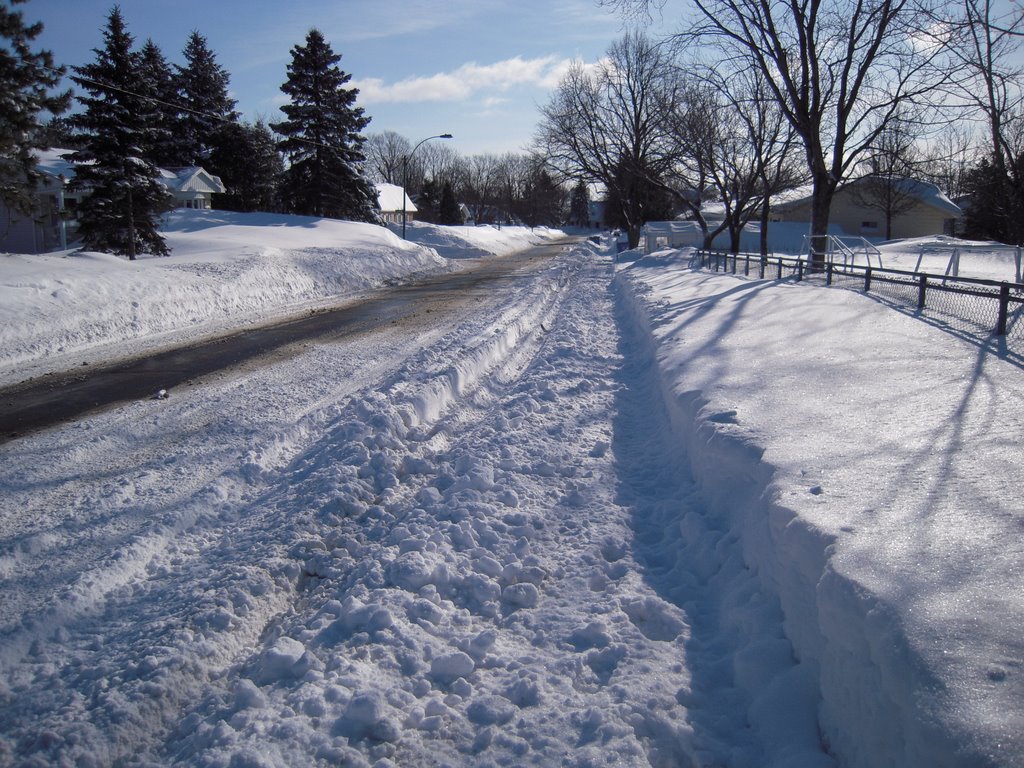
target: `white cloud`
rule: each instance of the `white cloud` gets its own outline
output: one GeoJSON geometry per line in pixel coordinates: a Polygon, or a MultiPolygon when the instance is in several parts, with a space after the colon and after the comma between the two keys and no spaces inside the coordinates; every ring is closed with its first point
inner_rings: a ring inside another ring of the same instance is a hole
{"type": "Polygon", "coordinates": [[[465,64],[453,71],[426,76],[410,78],[389,84],[378,78],[368,78],[350,83],[360,89],[360,102],[366,104],[392,102],[427,102],[464,101],[481,92],[493,97],[495,92],[501,92],[523,85],[549,89],[555,86],[570,64],[570,60],[553,56],[525,59],[518,56],[488,65],[480,65],[474,62],[465,64]]]}

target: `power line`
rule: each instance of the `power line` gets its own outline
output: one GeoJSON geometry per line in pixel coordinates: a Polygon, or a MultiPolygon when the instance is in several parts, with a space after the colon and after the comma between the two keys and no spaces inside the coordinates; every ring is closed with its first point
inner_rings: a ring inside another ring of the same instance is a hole
{"type": "MultiPolygon", "coordinates": [[[[180,111],[230,124],[238,123],[237,119],[198,110],[184,105],[171,102],[147,94],[143,94],[77,74],[73,75],[67,74],[69,69],[75,69],[67,66],[57,67],[39,65],[41,69],[46,69],[62,77],[66,76],[76,81],[97,87],[119,92],[156,104],[160,104],[180,111]]],[[[322,148],[333,150],[337,149],[336,147],[310,139],[299,137],[287,137],[291,140],[322,148]]]]}

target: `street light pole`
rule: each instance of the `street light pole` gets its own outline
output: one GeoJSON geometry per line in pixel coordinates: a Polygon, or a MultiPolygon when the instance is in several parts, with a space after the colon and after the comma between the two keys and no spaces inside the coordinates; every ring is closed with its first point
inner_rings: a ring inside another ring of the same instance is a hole
{"type": "Polygon", "coordinates": [[[453,138],[452,134],[448,133],[432,136],[424,139],[417,143],[413,148],[403,159],[403,179],[402,222],[402,238],[406,239],[406,201],[408,197],[408,163],[415,151],[424,143],[433,139],[449,139],[453,138]]]}

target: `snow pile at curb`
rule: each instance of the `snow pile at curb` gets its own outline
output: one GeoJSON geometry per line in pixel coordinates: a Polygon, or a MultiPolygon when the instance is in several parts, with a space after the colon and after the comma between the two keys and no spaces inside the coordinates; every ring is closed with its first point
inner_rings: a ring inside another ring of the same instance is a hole
{"type": "MultiPolygon", "coordinates": [[[[449,259],[472,258],[489,255],[502,255],[522,249],[530,244],[538,244],[565,236],[563,231],[545,227],[527,228],[520,226],[510,226],[500,227],[492,225],[468,226],[438,226],[420,222],[407,222],[406,234],[408,239],[432,248],[444,257],[449,259]]],[[[401,234],[401,225],[390,224],[391,231],[401,234]]]]}
{"type": "Polygon", "coordinates": [[[869,767],[990,765],[1022,753],[1020,680],[1014,679],[1020,643],[1007,616],[1022,616],[1021,597],[1003,587],[1020,568],[1020,552],[1003,544],[1013,525],[999,493],[1007,478],[989,479],[992,464],[1011,465],[1010,475],[1021,476],[998,437],[970,422],[972,384],[945,387],[947,397],[936,397],[929,386],[981,365],[992,388],[1002,388],[1000,416],[1021,421],[1009,405],[1020,398],[1019,370],[941,335],[852,294],[690,273],[684,254],[667,252],[640,260],[617,276],[617,298],[638,328],[645,329],[652,359],[657,361],[667,410],[709,514],[722,518],[742,543],[744,559],[783,610],[785,632],[800,662],[818,681],[822,742],[847,765],[869,767]],[[955,454],[919,443],[942,433],[948,398],[950,418],[962,419],[955,454]],[[963,545],[988,562],[961,567],[963,545]],[[920,486],[952,486],[943,493],[935,490],[922,505],[920,486]],[[923,412],[915,391],[926,390],[932,400],[923,412]],[[920,447],[925,458],[906,470],[920,447]],[[942,572],[958,570],[955,581],[942,572]],[[975,519],[964,521],[964,506],[975,519]]]}
{"type": "Polygon", "coordinates": [[[142,258],[134,263],[108,254],[68,251],[48,255],[0,255],[0,381],[12,381],[109,357],[119,357],[237,328],[245,323],[264,322],[355,297],[361,293],[421,274],[456,269],[449,257],[500,255],[561,234],[547,230],[542,238],[519,226],[498,231],[416,225],[407,242],[381,226],[286,215],[179,210],[168,214],[163,230],[172,253],[168,258],[142,258]],[[444,257],[429,245],[432,241],[445,242],[444,257]],[[428,245],[411,242],[420,236],[428,245]]]}

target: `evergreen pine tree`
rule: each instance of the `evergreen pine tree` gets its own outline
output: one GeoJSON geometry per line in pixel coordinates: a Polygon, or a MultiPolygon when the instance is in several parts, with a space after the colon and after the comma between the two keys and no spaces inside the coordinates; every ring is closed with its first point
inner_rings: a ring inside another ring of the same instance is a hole
{"type": "Polygon", "coordinates": [[[274,211],[279,209],[277,189],[284,166],[275,139],[265,123],[260,121],[254,124],[235,123],[227,125],[224,130],[225,141],[213,150],[210,159],[211,168],[215,166],[228,192],[218,197],[218,208],[245,212],[258,211],[274,211]]]}
{"type": "Polygon", "coordinates": [[[47,90],[56,87],[64,72],[63,68],[55,68],[51,52],[44,50],[36,52],[31,50],[31,43],[43,29],[41,22],[26,26],[21,12],[12,8],[25,0],[13,0],[5,7],[0,5],[0,200],[10,208],[25,214],[32,214],[36,202],[35,189],[38,179],[36,150],[48,148],[39,118],[41,111],[48,111],[56,115],[65,111],[70,100],[70,91],[51,96],[47,90]]]}
{"type": "Polygon", "coordinates": [[[151,99],[148,107],[154,117],[147,130],[148,138],[144,156],[157,167],[173,167],[179,165],[182,152],[182,129],[180,112],[177,106],[178,97],[174,75],[161,50],[150,38],[143,46],[139,55],[139,78],[143,86],[143,93],[151,99]]]}
{"type": "MultiPolygon", "coordinates": [[[[217,62],[204,37],[196,31],[192,31],[183,53],[186,63],[184,67],[178,66],[177,86],[180,104],[187,109],[182,112],[182,150],[178,164],[186,166],[199,165],[206,166],[213,149],[227,141],[224,129],[237,121],[240,115],[235,111],[236,101],[228,96],[230,75],[217,62]]],[[[206,168],[216,174],[220,169],[206,168]]]]}
{"type": "Polygon", "coordinates": [[[571,194],[569,221],[572,226],[583,227],[589,227],[590,215],[589,209],[590,203],[589,194],[586,185],[583,181],[579,181],[573,188],[571,194]]]}
{"type": "Polygon", "coordinates": [[[69,118],[55,116],[39,127],[36,145],[40,147],[67,149],[77,148],[79,144],[79,137],[72,127],[69,118]]]}
{"type": "Polygon", "coordinates": [[[128,34],[118,6],[114,6],[109,15],[102,48],[94,49],[96,60],[91,64],[75,68],[77,75],[72,78],[88,95],[77,96],[85,111],[73,117],[73,125],[81,131],[83,144],[70,158],[76,163],[76,186],[92,191],[79,206],[80,231],[85,249],[106,251],[124,255],[133,260],[140,251],[166,256],[168,249],[158,230],[159,215],[168,206],[169,194],[159,182],[157,169],[144,155],[151,142],[146,129],[155,121],[151,100],[144,96],[145,86],[140,79],[140,55],[132,50],[132,37],[128,34]]]}
{"type": "Polygon", "coordinates": [[[434,180],[428,179],[424,183],[419,195],[416,198],[415,202],[417,210],[416,219],[430,223],[437,222],[439,210],[439,203],[437,191],[437,185],[434,180]]]}
{"type": "Polygon", "coordinates": [[[1013,245],[1021,244],[1018,235],[1024,216],[1024,152],[1004,173],[990,157],[983,158],[967,175],[967,185],[970,195],[965,218],[965,236],[974,239],[990,239],[1013,245]]]}
{"type": "Polygon", "coordinates": [[[354,104],[359,90],[345,87],[352,77],[338,68],[341,56],[334,53],[319,30],[311,29],[304,44],[292,47],[292,61],[288,66],[288,79],[280,88],[292,101],[281,107],[287,119],[270,126],[284,138],[278,145],[290,161],[283,178],[283,191],[287,208],[293,213],[375,222],[379,220],[376,189],[362,173],[361,164],[364,159],[361,149],[365,140],[361,133],[371,120],[354,104]]]}
{"type": "Polygon", "coordinates": [[[565,193],[562,187],[555,183],[548,172],[542,168],[534,172],[529,180],[522,199],[519,206],[520,214],[524,223],[531,227],[538,226],[547,226],[552,227],[561,225],[564,218],[564,211],[565,193]]]}
{"type": "Polygon", "coordinates": [[[463,218],[461,210],[456,200],[454,190],[450,182],[445,182],[442,192],[438,215],[438,223],[442,225],[459,225],[463,224],[463,218]]]}

